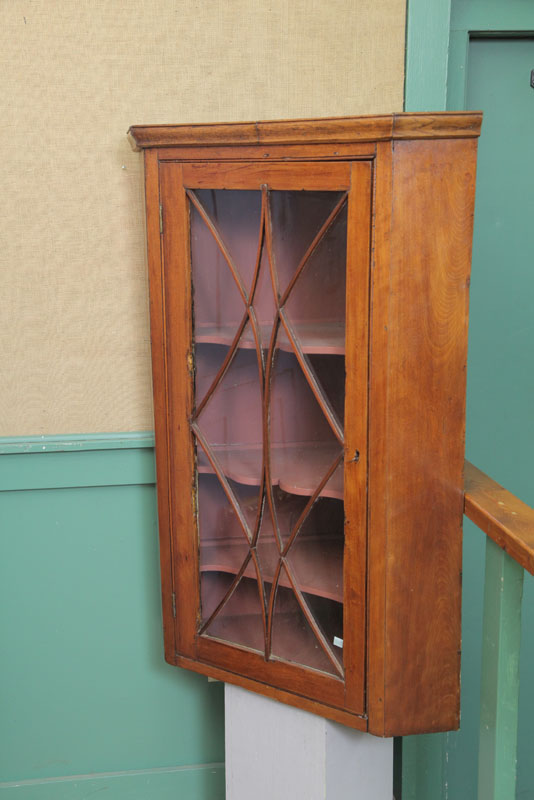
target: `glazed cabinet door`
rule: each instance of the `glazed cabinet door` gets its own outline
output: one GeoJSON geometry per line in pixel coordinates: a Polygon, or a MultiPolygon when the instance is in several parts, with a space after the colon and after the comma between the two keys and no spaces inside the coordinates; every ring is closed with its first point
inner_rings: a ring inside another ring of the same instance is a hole
{"type": "Polygon", "coordinates": [[[293,163],[168,163],[159,164],[167,417],[168,474],[157,479],[167,481],[170,513],[171,569],[176,605],[174,638],[176,657],[199,662],[363,715],[365,706],[368,316],[372,168],[370,161],[293,163]]]}

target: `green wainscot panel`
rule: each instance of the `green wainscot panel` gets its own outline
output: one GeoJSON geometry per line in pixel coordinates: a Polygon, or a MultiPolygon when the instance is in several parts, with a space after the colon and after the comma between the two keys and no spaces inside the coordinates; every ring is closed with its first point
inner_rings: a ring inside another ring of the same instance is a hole
{"type": "MultiPolygon", "coordinates": [[[[43,779],[74,776],[218,764],[215,777],[205,769],[192,773],[112,778],[121,789],[109,796],[138,798],[143,779],[153,781],[150,799],[168,798],[171,785],[192,787],[173,796],[213,800],[220,784],[220,765],[224,757],[223,685],[166,664],[163,660],[155,490],[153,484],[25,490],[19,474],[17,490],[0,492],[1,519],[0,536],[0,582],[2,665],[0,735],[0,786],[7,797],[49,799],[82,797],[75,785],[53,782],[58,791],[44,788],[43,779]],[[37,781],[43,789],[14,787],[13,782],[37,781]]],[[[32,460],[49,458],[53,474],[52,456],[28,453],[19,457],[26,460],[28,477],[36,475],[32,460]]],[[[134,449],[129,473],[139,472],[134,449]]],[[[82,478],[88,471],[77,462],[82,478]]],[[[50,484],[61,484],[50,473],[50,484]]],[[[73,473],[71,483],[80,482],[73,473]]]]}

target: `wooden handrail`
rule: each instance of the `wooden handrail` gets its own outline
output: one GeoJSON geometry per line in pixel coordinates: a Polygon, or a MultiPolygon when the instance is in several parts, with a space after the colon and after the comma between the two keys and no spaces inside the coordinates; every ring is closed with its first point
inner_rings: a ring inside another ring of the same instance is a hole
{"type": "Polygon", "coordinates": [[[534,575],[534,510],[466,460],[464,470],[464,513],[471,520],[528,572],[534,575]]]}

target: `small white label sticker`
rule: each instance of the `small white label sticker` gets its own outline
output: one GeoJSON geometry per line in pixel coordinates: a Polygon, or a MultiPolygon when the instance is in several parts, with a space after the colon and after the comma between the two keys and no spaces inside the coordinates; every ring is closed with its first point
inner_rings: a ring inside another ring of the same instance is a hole
{"type": "Polygon", "coordinates": [[[333,644],[338,647],[343,648],[343,639],[336,636],[334,636],[333,640],[333,644]]]}

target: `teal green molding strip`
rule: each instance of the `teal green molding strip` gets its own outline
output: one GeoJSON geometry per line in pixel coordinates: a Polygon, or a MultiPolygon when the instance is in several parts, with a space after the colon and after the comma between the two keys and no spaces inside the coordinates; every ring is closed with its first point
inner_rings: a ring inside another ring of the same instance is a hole
{"type": "Polygon", "coordinates": [[[0,455],[7,454],[48,452],[68,452],[88,450],[123,449],[150,447],[154,447],[154,434],[150,431],[144,432],[129,432],[109,433],[31,436],[23,437],[0,437],[0,455]]]}
{"type": "Polygon", "coordinates": [[[479,800],[509,800],[515,797],[516,783],[518,715],[519,707],[519,659],[521,635],[521,607],[524,569],[488,538],[486,545],[486,571],[484,595],[484,620],[483,639],[478,796],[479,800]]]}
{"type": "Polygon", "coordinates": [[[466,110],[467,78],[467,72],[469,41],[468,31],[451,31],[450,35],[449,50],[448,88],[447,93],[447,109],[458,111],[466,110]]]}
{"type": "Polygon", "coordinates": [[[440,111],[446,109],[447,89],[447,70],[451,5],[451,0],[409,0],[407,10],[405,82],[405,98],[404,107],[406,111],[440,111]]]}
{"type": "Polygon", "coordinates": [[[225,779],[223,762],[203,765],[169,768],[150,769],[82,775],[4,783],[0,783],[0,789],[3,800],[81,800],[102,793],[114,800],[176,800],[181,797],[190,800],[225,800],[225,779]]]}
{"type": "Polygon", "coordinates": [[[29,451],[0,455],[0,492],[42,489],[60,489],[86,487],[139,485],[155,483],[155,472],[154,449],[147,446],[126,449],[110,448],[108,443],[105,449],[58,451],[29,451]]]}
{"type": "Polygon", "coordinates": [[[453,4],[451,18],[451,30],[475,31],[484,32],[488,31],[495,32],[525,32],[534,29],[534,4],[529,0],[479,0],[456,0],[453,4]]]}
{"type": "Polygon", "coordinates": [[[534,35],[534,3],[527,3],[523,0],[509,0],[505,3],[500,0],[458,0],[452,2],[447,95],[447,110],[466,110],[468,54],[470,34],[485,34],[493,36],[503,34],[534,35]]]}

